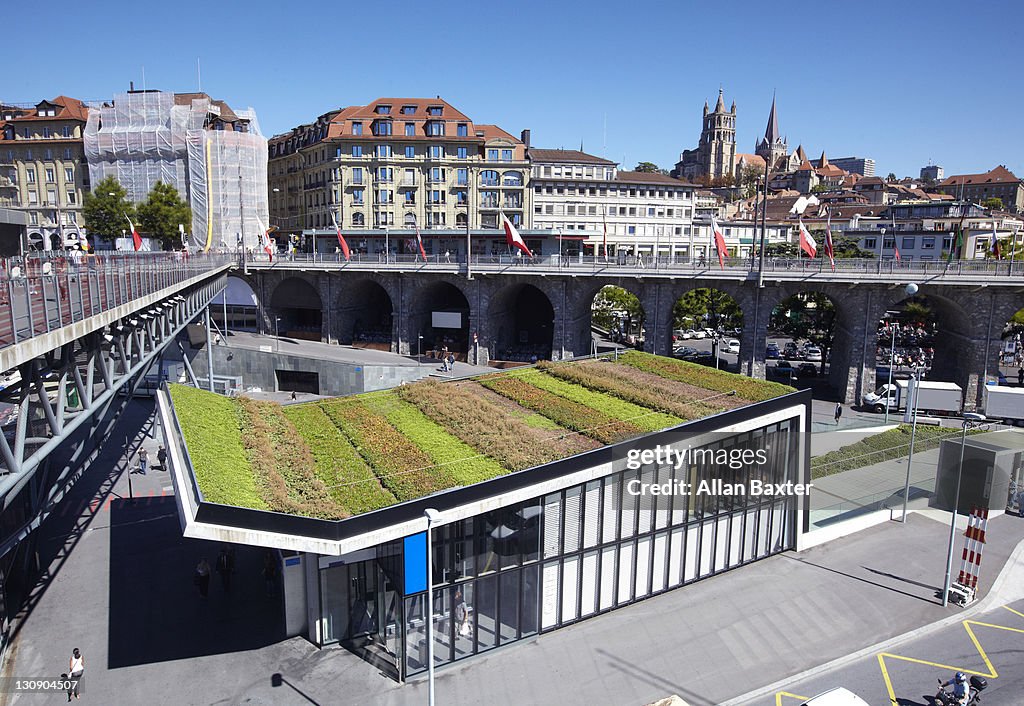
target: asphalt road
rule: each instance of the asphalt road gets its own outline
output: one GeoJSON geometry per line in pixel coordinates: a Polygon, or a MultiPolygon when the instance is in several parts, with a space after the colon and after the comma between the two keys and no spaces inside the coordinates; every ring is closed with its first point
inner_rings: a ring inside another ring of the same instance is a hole
{"type": "Polygon", "coordinates": [[[838,686],[846,687],[872,705],[931,706],[938,687],[937,678],[947,680],[957,671],[980,675],[990,682],[981,699],[986,706],[1014,706],[1024,703],[1024,666],[1020,657],[1024,646],[1024,600],[995,609],[906,643],[888,652],[873,653],[840,668],[819,674],[808,680],[795,682],[776,694],[753,703],[759,706],[788,706],[838,686]]]}

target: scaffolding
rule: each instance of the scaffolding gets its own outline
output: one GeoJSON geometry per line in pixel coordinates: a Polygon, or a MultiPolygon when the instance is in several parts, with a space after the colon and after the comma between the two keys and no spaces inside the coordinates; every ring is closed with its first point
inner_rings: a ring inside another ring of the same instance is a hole
{"type": "Polygon", "coordinates": [[[176,94],[158,91],[137,91],[117,94],[112,102],[91,108],[84,135],[84,147],[93,186],[110,175],[120,183],[133,203],[143,202],[157,181],[173,186],[192,209],[192,223],[188,224],[190,248],[229,251],[259,247],[261,224],[268,222],[267,165],[267,141],[262,135],[253,109],[224,114],[229,108],[203,94],[176,94]]]}

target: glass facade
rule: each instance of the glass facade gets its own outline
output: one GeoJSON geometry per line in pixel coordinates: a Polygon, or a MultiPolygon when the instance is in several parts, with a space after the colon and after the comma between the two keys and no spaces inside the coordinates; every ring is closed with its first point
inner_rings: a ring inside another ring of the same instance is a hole
{"type": "MultiPolygon", "coordinates": [[[[798,497],[723,493],[657,495],[636,492],[641,484],[687,483],[695,490],[703,483],[748,484],[754,479],[769,483],[801,482],[799,420],[795,418],[743,433],[719,434],[700,448],[723,449],[765,449],[764,462],[733,470],[726,464],[707,462],[642,466],[634,470],[623,470],[519,503],[435,528],[432,535],[432,562],[435,666],[449,663],[652,596],[794,547],[798,497]]],[[[391,627],[380,631],[373,620],[366,622],[365,632],[378,630],[402,678],[427,670],[426,592],[401,597],[399,616],[393,594],[377,599],[377,610],[391,627]]],[[[322,618],[351,631],[354,620],[370,603],[368,584],[347,574],[343,580],[361,596],[358,605],[335,609],[329,604],[342,599],[338,588],[330,598],[326,591],[343,579],[321,580],[322,618]]],[[[378,547],[379,582],[401,587],[399,542],[378,547]]]]}

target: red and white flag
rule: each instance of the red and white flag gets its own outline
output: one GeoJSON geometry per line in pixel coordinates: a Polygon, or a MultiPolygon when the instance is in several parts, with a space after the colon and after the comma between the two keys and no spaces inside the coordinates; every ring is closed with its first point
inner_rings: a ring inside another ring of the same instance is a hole
{"type": "Polygon", "coordinates": [[[510,220],[506,217],[504,213],[501,213],[502,224],[506,234],[506,241],[509,246],[518,248],[527,257],[532,258],[533,254],[526,245],[522,237],[510,220]]]}
{"type": "Polygon", "coordinates": [[[817,251],[817,244],[800,219],[799,223],[800,243],[800,249],[807,253],[808,257],[813,259],[816,255],[817,251]]]}
{"type": "Polygon", "coordinates": [[[712,214],[711,221],[715,246],[721,269],[724,269],[724,260],[727,255],[727,249],[723,234],[717,223],[715,218],[712,214]]]}
{"type": "Polygon", "coordinates": [[[898,262],[901,260],[901,256],[896,240],[895,235],[893,239],[894,241],[893,245],[894,253],[894,260],[898,262]]]}
{"type": "Polygon", "coordinates": [[[603,255],[604,259],[607,259],[608,252],[607,251],[607,237],[608,233],[607,229],[606,210],[603,210],[603,255]]]}
{"type": "Polygon", "coordinates": [[[262,247],[268,256],[269,261],[273,262],[273,249],[271,243],[270,235],[271,229],[265,229],[261,220],[257,217],[257,222],[260,229],[260,239],[262,247]]]}
{"type": "Polygon", "coordinates": [[[336,229],[336,232],[340,249],[346,261],[350,261],[350,252],[348,244],[342,234],[340,227],[332,211],[331,215],[333,223],[336,229]]]}
{"type": "Polygon", "coordinates": [[[134,250],[139,251],[142,245],[142,241],[136,227],[125,212],[125,217],[129,224],[133,241],[134,250]]]}
{"type": "Polygon", "coordinates": [[[829,259],[832,271],[835,272],[835,260],[834,246],[831,231],[831,216],[830,211],[828,211],[825,235],[825,252],[829,259]]]}
{"type": "Polygon", "coordinates": [[[427,261],[427,257],[425,251],[421,234],[419,227],[417,225],[416,230],[416,240],[419,252],[425,263],[427,261]]]}

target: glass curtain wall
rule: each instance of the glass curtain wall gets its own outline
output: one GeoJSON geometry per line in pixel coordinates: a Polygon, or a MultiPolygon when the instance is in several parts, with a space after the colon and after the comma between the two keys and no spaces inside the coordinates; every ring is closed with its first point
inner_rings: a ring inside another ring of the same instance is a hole
{"type": "MultiPolygon", "coordinates": [[[[734,470],[715,462],[680,466],[651,466],[616,473],[551,494],[434,529],[433,550],[435,665],[448,663],[601,613],[794,547],[797,496],[710,495],[634,495],[628,491],[632,479],[647,483],[686,482],[696,489],[702,481],[747,484],[754,478],[769,483],[799,482],[799,420],[793,419],[749,432],[732,435],[708,445],[708,449],[766,449],[767,463],[734,470]]],[[[403,678],[427,670],[427,654],[425,618],[426,593],[404,598],[403,678]]]]}

